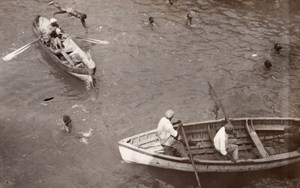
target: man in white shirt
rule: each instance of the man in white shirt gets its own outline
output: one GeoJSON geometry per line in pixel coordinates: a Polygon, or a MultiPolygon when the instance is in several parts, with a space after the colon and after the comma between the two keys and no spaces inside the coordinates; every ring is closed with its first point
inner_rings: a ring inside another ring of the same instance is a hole
{"type": "Polygon", "coordinates": [[[165,117],[162,117],[158,124],[157,131],[157,136],[159,137],[161,145],[163,146],[165,154],[174,156],[188,157],[188,156],[184,148],[184,146],[179,140],[180,138],[179,131],[182,125],[181,121],[179,119],[177,122],[171,123],[171,121],[175,114],[173,110],[169,110],[165,112],[165,117]],[[173,127],[173,124],[179,124],[176,131],[173,127]]]}
{"type": "Polygon", "coordinates": [[[221,154],[227,158],[230,158],[233,162],[237,162],[235,161],[238,160],[238,147],[236,144],[232,144],[228,143],[229,134],[232,134],[233,132],[233,126],[231,123],[227,123],[225,126],[221,127],[217,133],[214,138],[214,145],[217,151],[219,151],[221,154]]]}

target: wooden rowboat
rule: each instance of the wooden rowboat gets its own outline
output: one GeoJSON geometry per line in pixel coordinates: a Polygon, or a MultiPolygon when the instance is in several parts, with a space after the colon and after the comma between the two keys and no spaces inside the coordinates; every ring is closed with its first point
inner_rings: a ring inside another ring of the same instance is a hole
{"type": "MultiPolygon", "coordinates": [[[[189,123],[183,125],[186,134],[189,139],[198,143],[194,146],[190,146],[196,168],[198,172],[241,172],[262,170],[285,166],[300,161],[300,153],[296,150],[288,152],[285,146],[284,129],[288,127],[300,127],[300,119],[296,118],[231,118],[231,122],[234,126],[234,131],[236,135],[237,142],[236,143],[239,147],[239,160],[235,163],[222,157],[215,149],[212,142],[212,139],[217,130],[227,122],[224,119],[209,121],[189,123]]],[[[156,129],[132,136],[119,141],[119,150],[124,161],[131,163],[137,163],[162,168],[194,172],[193,168],[189,159],[180,157],[165,155],[157,137],[156,129]]]]}
{"type": "MultiPolygon", "coordinates": [[[[92,83],[93,79],[96,69],[96,65],[92,59],[89,53],[86,53],[78,47],[74,41],[72,40],[70,36],[64,33],[63,36],[65,39],[63,43],[64,47],[63,52],[55,54],[52,50],[50,45],[46,45],[42,38],[38,42],[41,47],[51,58],[54,62],[58,64],[61,68],[65,70],[72,75],[76,77],[89,83],[92,83]],[[77,61],[73,60],[77,58],[77,61]]],[[[38,37],[45,36],[49,29],[50,21],[46,18],[41,16],[37,16],[33,22],[33,30],[34,34],[38,37]]]]}

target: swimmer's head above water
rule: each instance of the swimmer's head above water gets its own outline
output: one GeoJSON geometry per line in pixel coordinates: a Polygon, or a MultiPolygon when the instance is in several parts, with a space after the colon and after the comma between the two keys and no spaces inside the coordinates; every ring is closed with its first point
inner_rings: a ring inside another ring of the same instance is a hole
{"type": "Polygon", "coordinates": [[[148,18],[149,22],[150,25],[154,25],[154,18],[152,17],[150,17],[148,18]]]}
{"type": "Polygon", "coordinates": [[[69,115],[64,115],[63,117],[64,127],[65,131],[69,133],[71,132],[72,126],[72,122],[71,124],[72,121],[69,115]]]}

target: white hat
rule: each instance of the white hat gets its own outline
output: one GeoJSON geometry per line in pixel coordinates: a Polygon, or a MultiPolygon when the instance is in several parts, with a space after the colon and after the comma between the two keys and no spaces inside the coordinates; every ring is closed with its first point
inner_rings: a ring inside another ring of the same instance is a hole
{"type": "Polygon", "coordinates": [[[169,110],[165,112],[165,117],[169,119],[173,118],[175,114],[176,113],[172,110],[169,110]]]}
{"type": "Polygon", "coordinates": [[[54,18],[51,18],[50,21],[51,24],[56,22],[58,21],[54,18]]]}
{"type": "Polygon", "coordinates": [[[60,28],[56,28],[56,30],[55,31],[57,35],[61,34],[61,29],[60,28]]]}

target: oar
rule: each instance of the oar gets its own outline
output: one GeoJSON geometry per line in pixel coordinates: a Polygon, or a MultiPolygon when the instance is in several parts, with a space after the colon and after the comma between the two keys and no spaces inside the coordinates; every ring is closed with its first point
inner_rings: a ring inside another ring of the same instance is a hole
{"type": "Polygon", "coordinates": [[[196,167],[194,163],[194,160],[193,160],[189,145],[187,140],[185,132],[183,126],[181,126],[181,129],[184,140],[188,150],[189,155],[194,171],[197,181],[199,188],[201,188],[201,186],[197,171],[196,167]]]}
{"type": "Polygon", "coordinates": [[[109,42],[108,41],[98,40],[99,39],[86,38],[75,36],[74,35],[75,38],[89,42],[97,44],[109,44],[109,42]]]}
{"type": "MultiPolygon", "coordinates": [[[[109,44],[109,42],[108,41],[95,39],[82,37],[77,36],[73,35],[70,35],[72,37],[82,40],[93,43],[98,44],[109,44]]],[[[70,34],[66,34],[68,35],[70,34]]]]}
{"type": "Polygon", "coordinates": [[[218,98],[215,92],[214,91],[214,90],[209,81],[208,80],[208,84],[214,96],[217,101],[216,104],[217,102],[218,107],[221,107],[221,109],[225,117],[225,120],[229,123],[231,124],[230,120],[227,115],[223,106],[221,102],[218,98]]]}
{"type": "Polygon", "coordinates": [[[5,61],[9,61],[15,57],[29,48],[33,43],[37,42],[40,38],[37,38],[37,39],[27,44],[12,52],[1,58],[5,61]]]}

